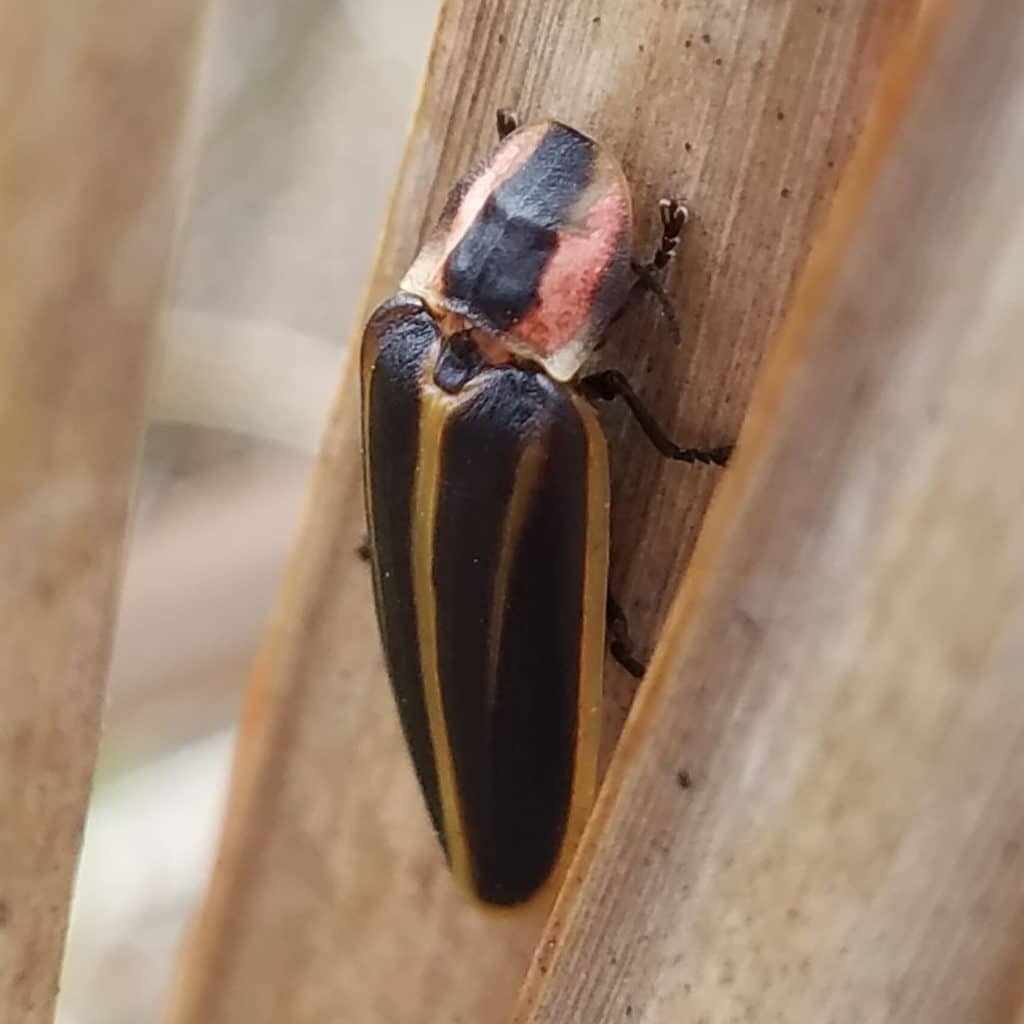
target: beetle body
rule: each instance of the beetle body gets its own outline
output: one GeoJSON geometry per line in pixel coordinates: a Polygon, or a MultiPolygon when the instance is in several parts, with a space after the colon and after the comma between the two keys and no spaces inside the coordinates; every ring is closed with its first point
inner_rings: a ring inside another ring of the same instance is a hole
{"type": "Polygon", "coordinates": [[[377,309],[365,330],[362,352],[364,473],[376,600],[385,658],[406,738],[432,819],[458,881],[486,903],[510,905],[527,901],[563,871],[593,801],[600,727],[608,553],[608,475],[606,443],[591,405],[571,384],[636,280],[630,265],[632,218],[628,186],[617,162],[582,134],[554,121],[519,129],[455,187],[437,226],[403,280],[398,294],[377,309]]]}

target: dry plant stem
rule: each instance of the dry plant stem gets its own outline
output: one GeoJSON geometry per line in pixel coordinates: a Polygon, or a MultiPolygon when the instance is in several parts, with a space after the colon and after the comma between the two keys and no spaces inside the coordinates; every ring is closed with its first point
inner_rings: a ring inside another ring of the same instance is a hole
{"type": "Polygon", "coordinates": [[[1024,163],[1024,26],[1015,0],[978,5],[962,1],[932,8],[919,36],[920,52],[902,50],[877,114],[752,408],[736,464],[714,505],[690,576],[671,614],[646,690],[624,735],[573,881],[564,891],[515,1019],[526,1024],[759,1020],[792,1022],[891,1021],[930,1024],[1013,1021],[1021,1011],[1024,794],[1024,464],[1017,455],[1024,430],[1024,290],[1024,221],[1018,170],[1024,163]]]}
{"type": "MultiPolygon", "coordinates": [[[[623,370],[671,436],[684,447],[717,447],[736,439],[763,350],[779,326],[792,286],[860,126],[881,59],[897,28],[910,20],[917,5],[909,0],[865,0],[828,4],[805,0],[663,3],[659,0],[509,4],[463,0],[449,4],[434,48],[423,107],[413,126],[409,159],[396,193],[388,235],[371,283],[373,299],[391,291],[417,248],[423,225],[438,216],[449,187],[463,169],[494,146],[494,110],[512,106],[524,120],[551,116],[584,128],[622,158],[634,191],[639,259],[652,253],[660,232],[658,200],[665,196],[685,197],[692,217],[663,283],[680,311],[683,338],[679,346],[653,298],[618,323],[602,351],[603,365],[623,370]]],[[[612,587],[628,616],[638,652],[646,660],[692,548],[720,471],[667,464],[639,436],[634,422],[620,409],[603,414],[613,452],[612,587]]],[[[608,740],[615,742],[637,684],[613,662],[608,662],[608,740]]]]}
{"type": "MultiPolygon", "coordinates": [[[[705,446],[731,440],[738,430],[753,375],[859,126],[881,57],[910,5],[858,0],[828,6],[802,2],[665,4],[657,0],[510,4],[489,0],[451,0],[445,7],[366,308],[393,290],[452,182],[471,161],[493,147],[495,108],[512,105],[528,118],[555,116],[589,130],[623,158],[635,190],[644,251],[658,235],[657,199],[664,194],[688,196],[696,216],[665,285],[680,304],[687,338],[675,348],[654,303],[621,322],[605,349],[680,441],[705,446]]],[[[484,917],[464,904],[446,874],[403,748],[382,667],[367,571],[355,553],[363,532],[355,368],[350,360],[326,435],[300,541],[249,693],[223,845],[212,885],[185,958],[169,1020],[175,1024],[330,1020],[374,1024],[500,1020],[509,1010],[537,934],[539,918],[484,917]]],[[[631,498],[618,506],[614,540],[617,590],[632,607],[634,637],[649,638],[688,551],[719,469],[663,465],[626,417],[610,415],[616,487],[631,498]]]]}
{"type": "Polygon", "coordinates": [[[72,883],[95,755],[132,479],[143,419],[150,336],[161,295],[174,223],[173,167],[198,26],[199,2],[73,4],[44,0],[30,4],[2,3],[0,48],[0,328],[0,1020],[28,1024],[51,1021],[72,883]]]}

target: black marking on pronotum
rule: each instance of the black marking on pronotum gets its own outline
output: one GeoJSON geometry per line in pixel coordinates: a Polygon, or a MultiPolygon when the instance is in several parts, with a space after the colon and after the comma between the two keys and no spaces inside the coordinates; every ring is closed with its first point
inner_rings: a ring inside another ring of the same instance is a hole
{"type": "Polygon", "coordinates": [[[485,316],[502,331],[514,326],[537,301],[541,276],[559,242],[559,230],[565,226],[568,213],[591,182],[594,146],[591,140],[570,129],[554,124],[520,168],[488,196],[472,225],[454,247],[444,267],[445,294],[485,316]]]}
{"type": "MultiPolygon", "coordinates": [[[[613,654],[636,674],[643,669],[631,650],[625,617],[607,594],[608,480],[606,445],[590,401],[622,397],[659,450],[682,461],[724,461],[726,451],[676,447],[618,374],[579,379],[579,372],[640,277],[630,264],[631,212],[628,187],[618,163],[582,134],[552,121],[516,129],[513,117],[499,121],[505,136],[496,153],[459,182],[396,295],[379,307],[366,327],[362,351],[364,474],[377,611],[388,670],[403,728],[429,812],[456,876],[478,899],[503,906],[524,903],[561,878],[590,809],[595,787],[606,620],[613,654]]],[[[683,214],[673,206],[653,270],[670,257],[683,214]]]]}

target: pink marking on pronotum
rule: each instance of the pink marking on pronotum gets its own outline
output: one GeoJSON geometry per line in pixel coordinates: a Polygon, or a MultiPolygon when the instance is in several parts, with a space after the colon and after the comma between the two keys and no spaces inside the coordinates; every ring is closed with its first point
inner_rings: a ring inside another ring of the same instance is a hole
{"type": "Polygon", "coordinates": [[[536,148],[536,131],[527,130],[519,132],[509,137],[497,151],[468,189],[457,209],[444,242],[443,250],[437,262],[437,271],[441,272],[448,257],[475,221],[486,201],[504,181],[523,165],[536,148]]]}
{"type": "Polygon", "coordinates": [[[537,303],[511,332],[542,357],[550,356],[575,338],[590,316],[594,296],[621,242],[622,231],[627,219],[628,204],[621,192],[616,188],[603,194],[589,209],[583,225],[577,228],[566,227],[559,231],[557,247],[549,259],[539,282],[537,303]]]}

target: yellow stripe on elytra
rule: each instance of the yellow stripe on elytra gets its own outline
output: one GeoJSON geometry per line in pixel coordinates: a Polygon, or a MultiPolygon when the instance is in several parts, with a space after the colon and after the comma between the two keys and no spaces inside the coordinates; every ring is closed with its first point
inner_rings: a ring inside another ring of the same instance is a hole
{"type": "Polygon", "coordinates": [[[501,543],[495,575],[490,623],[488,657],[487,700],[488,728],[492,729],[498,694],[498,676],[502,634],[514,559],[517,549],[517,542],[523,528],[544,460],[542,444],[534,440],[524,447],[517,465],[502,532],[501,543]]]}
{"type": "MultiPolygon", "coordinates": [[[[375,337],[366,332],[361,343],[360,362],[361,410],[361,443],[363,451],[363,490],[366,513],[367,537],[371,552],[376,550],[374,505],[373,500],[372,473],[372,447],[370,441],[370,431],[372,386],[379,352],[379,343],[375,337]]],[[[369,562],[374,583],[375,601],[380,601],[381,583],[377,557],[372,557],[369,562]]]]}
{"type": "Polygon", "coordinates": [[[424,697],[438,784],[444,835],[453,873],[462,884],[472,890],[473,880],[440,681],[436,602],[433,568],[444,427],[455,404],[431,385],[425,385],[421,394],[418,455],[415,475],[411,539],[413,594],[415,603],[424,697]]]}
{"type": "Polygon", "coordinates": [[[572,795],[557,874],[561,875],[567,868],[593,806],[597,784],[597,768],[603,713],[603,686],[609,546],[609,497],[610,491],[606,440],[595,413],[587,402],[574,396],[574,403],[587,436],[587,496],[584,577],[582,581],[582,618],[580,636],[577,730],[572,795]]]}

